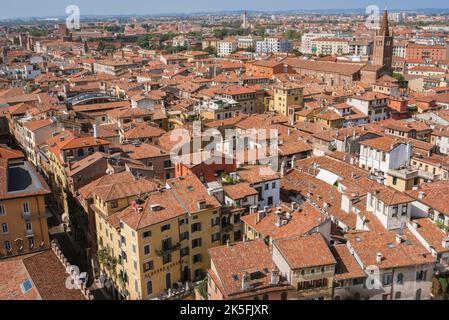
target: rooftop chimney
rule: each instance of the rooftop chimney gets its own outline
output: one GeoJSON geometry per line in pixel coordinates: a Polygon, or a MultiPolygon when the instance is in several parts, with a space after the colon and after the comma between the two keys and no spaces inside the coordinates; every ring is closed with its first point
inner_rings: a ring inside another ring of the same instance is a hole
{"type": "Polygon", "coordinates": [[[93,134],[94,138],[99,138],[99,131],[98,124],[94,124],[93,127],[93,134]]]}
{"type": "Polygon", "coordinates": [[[420,191],[419,194],[419,199],[424,199],[424,198],[426,195],[426,193],[422,191],[420,191]]]}
{"type": "Polygon", "coordinates": [[[249,213],[251,214],[255,214],[257,212],[257,208],[259,207],[256,206],[251,206],[249,209],[249,213]]]}
{"type": "Polygon", "coordinates": [[[280,169],[280,173],[283,178],[287,173],[287,170],[285,161],[282,161],[280,169]]]}
{"type": "Polygon", "coordinates": [[[291,169],[294,169],[296,165],[296,156],[292,156],[291,165],[291,169]]]}
{"type": "Polygon", "coordinates": [[[296,202],[292,202],[291,205],[291,209],[292,211],[296,210],[296,204],[297,206],[296,202]]]}
{"type": "Polygon", "coordinates": [[[449,248],[449,237],[445,237],[442,242],[442,245],[444,249],[449,248]]]}
{"type": "Polygon", "coordinates": [[[376,262],[380,263],[381,262],[383,257],[381,253],[377,253],[376,256],[376,262]]]}
{"type": "Polygon", "coordinates": [[[250,289],[250,274],[247,272],[245,272],[242,278],[242,291],[245,291],[250,289]]]}
{"type": "Polygon", "coordinates": [[[260,211],[258,211],[256,215],[256,224],[260,222],[260,220],[261,220],[265,217],[266,213],[266,211],[262,210],[260,211]]]}
{"type": "Polygon", "coordinates": [[[396,236],[396,242],[397,244],[401,244],[402,242],[402,236],[398,234],[396,236]]]}
{"type": "Polygon", "coordinates": [[[276,214],[275,219],[275,223],[277,227],[280,227],[282,224],[282,213],[281,209],[278,208],[276,211],[275,216],[276,214]]]}

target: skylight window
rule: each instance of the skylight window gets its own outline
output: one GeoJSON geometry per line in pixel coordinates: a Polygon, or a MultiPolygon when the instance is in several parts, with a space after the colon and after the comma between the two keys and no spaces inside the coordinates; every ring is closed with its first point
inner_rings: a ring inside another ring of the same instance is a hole
{"type": "Polygon", "coordinates": [[[20,284],[20,287],[22,291],[24,294],[30,291],[33,287],[33,283],[32,283],[31,279],[28,279],[26,280],[20,284]]]}

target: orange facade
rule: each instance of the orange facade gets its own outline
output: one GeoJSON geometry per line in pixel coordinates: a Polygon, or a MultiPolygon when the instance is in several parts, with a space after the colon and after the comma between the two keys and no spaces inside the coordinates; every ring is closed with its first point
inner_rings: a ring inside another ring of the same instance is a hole
{"type": "Polygon", "coordinates": [[[430,59],[433,61],[443,60],[447,59],[447,49],[443,46],[418,45],[408,45],[406,52],[406,60],[415,59],[430,59]]]}
{"type": "Polygon", "coordinates": [[[176,177],[192,175],[196,175],[200,180],[204,182],[208,182],[215,181],[220,178],[221,174],[224,173],[229,174],[237,171],[237,166],[235,160],[229,164],[225,163],[225,161],[230,159],[223,159],[221,164],[214,163],[210,164],[203,163],[193,166],[189,166],[181,163],[177,163],[175,170],[176,177]]]}
{"type": "MultiPolygon", "coordinates": [[[[271,63],[273,64],[267,63],[266,65],[259,63],[247,63],[246,66],[246,73],[256,77],[264,77],[269,78],[271,79],[274,75],[278,74],[282,74],[285,73],[284,64],[282,63],[271,63]]],[[[288,67],[288,72],[291,73],[292,71],[291,67],[289,65],[288,67]]]]}

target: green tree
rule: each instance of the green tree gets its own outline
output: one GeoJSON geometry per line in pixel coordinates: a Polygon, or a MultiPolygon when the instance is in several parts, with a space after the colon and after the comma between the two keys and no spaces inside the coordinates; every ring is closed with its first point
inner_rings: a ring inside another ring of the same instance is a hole
{"type": "Polygon", "coordinates": [[[229,30],[225,28],[221,28],[223,29],[214,29],[213,31],[214,37],[221,39],[222,39],[228,35],[229,34],[229,30]]]}
{"type": "Polygon", "coordinates": [[[216,55],[217,53],[216,48],[211,47],[207,47],[204,49],[202,50],[210,54],[211,55],[216,55]]]}
{"type": "Polygon", "coordinates": [[[266,29],[264,27],[260,26],[259,26],[254,30],[254,34],[258,36],[265,37],[266,35],[266,29]]]}
{"type": "Polygon", "coordinates": [[[291,40],[300,40],[302,35],[300,31],[292,30],[294,29],[290,29],[286,31],[285,34],[286,37],[291,40]]]}
{"type": "Polygon", "coordinates": [[[118,263],[118,259],[110,254],[109,250],[106,248],[100,248],[97,253],[97,256],[99,264],[101,265],[113,275],[116,276],[117,274],[116,267],[118,263]]]}
{"type": "Polygon", "coordinates": [[[199,293],[203,298],[205,300],[209,299],[208,298],[207,288],[208,282],[208,277],[206,276],[205,278],[197,283],[196,288],[199,293]]]}
{"type": "Polygon", "coordinates": [[[105,46],[103,42],[101,41],[100,41],[97,48],[97,51],[102,52],[105,48],[105,46]]]}
{"type": "Polygon", "coordinates": [[[399,73],[393,73],[393,77],[397,80],[399,85],[404,88],[405,86],[406,88],[407,83],[403,75],[399,73]]]}

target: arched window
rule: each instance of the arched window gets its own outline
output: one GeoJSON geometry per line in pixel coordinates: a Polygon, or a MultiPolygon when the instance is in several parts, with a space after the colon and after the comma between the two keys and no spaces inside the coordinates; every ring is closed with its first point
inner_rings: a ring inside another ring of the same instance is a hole
{"type": "Polygon", "coordinates": [[[78,157],[80,157],[84,156],[84,150],[82,149],[78,149],[77,153],[78,157]]]}
{"type": "Polygon", "coordinates": [[[396,301],[397,299],[401,299],[401,292],[397,292],[396,291],[395,296],[396,301]]]}
{"type": "Polygon", "coordinates": [[[445,219],[443,214],[439,214],[438,217],[438,222],[440,223],[444,223],[444,221],[445,219]]]}
{"type": "Polygon", "coordinates": [[[401,273],[399,273],[397,277],[397,284],[403,284],[403,274],[401,273]]]}
{"type": "Polygon", "coordinates": [[[415,300],[421,300],[422,290],[423,289],[418,289],[416,292],[416,296],[415,300]]]}
{"type": "Polygon", "coordinates": [[[287,292],[282,292],[281,295],[281,300],[287,300],[288,295],[287,292]]]}

